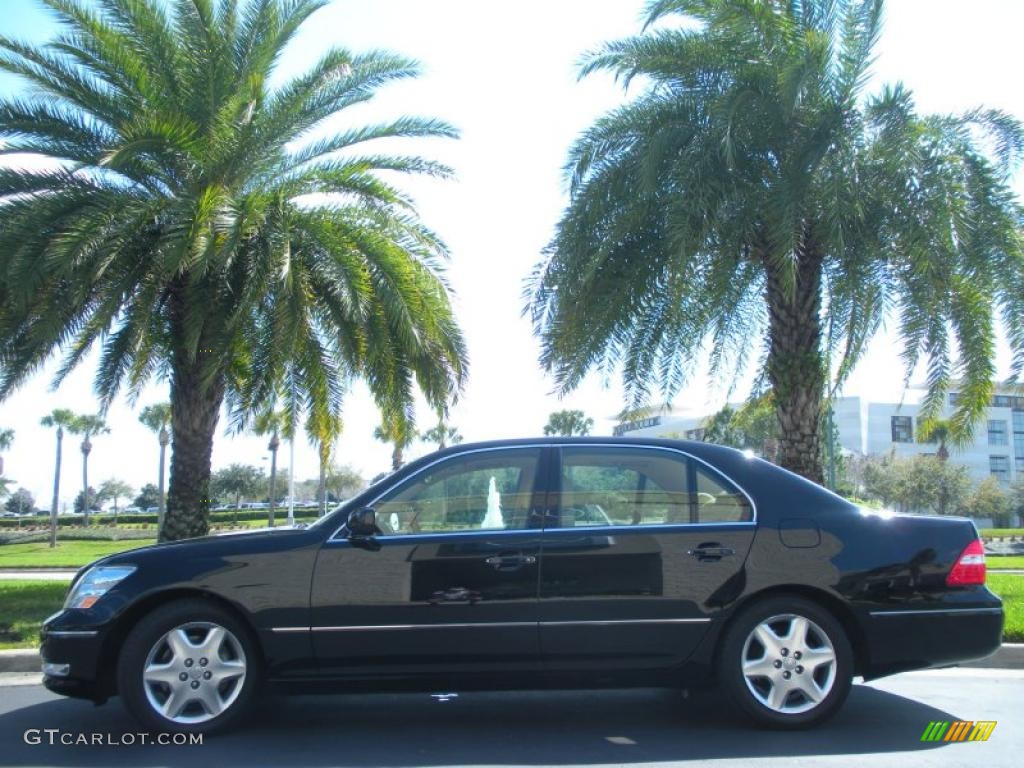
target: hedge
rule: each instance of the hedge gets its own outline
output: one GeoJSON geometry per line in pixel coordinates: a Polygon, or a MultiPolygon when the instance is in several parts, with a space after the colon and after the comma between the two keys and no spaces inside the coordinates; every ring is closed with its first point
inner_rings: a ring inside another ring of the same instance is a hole
{"type": "MultiPolygon", "coordinates": [[[[209,522],[213,523],[268,519],[269,509],[220,510],[209,513],[209,522]]],[[[50,524],[49,515],[35,515],[15,518],[0,518],[0,529],[37,528],[48,528],[50,524]]],[[[144,524],[157,524],[158,515],[154,513],[146,514],[119,514],[116,519],[118,525],[127,527],[144,524]]],[[[90,526],[113,526],[116,517],[111,513],[98,513],[89,515],[90,526]]],[[[59,515],[58,520],[58,527],[84,527],[84,516],[59,515]]],[[[310,508],[295,508],[295,518],[308,519],[317,517],[318,511],[316,507],[310,508]]],[[[275,520],[280,521],[287,517],[287,507],[278,507],[275,511],[275,520]]]]}

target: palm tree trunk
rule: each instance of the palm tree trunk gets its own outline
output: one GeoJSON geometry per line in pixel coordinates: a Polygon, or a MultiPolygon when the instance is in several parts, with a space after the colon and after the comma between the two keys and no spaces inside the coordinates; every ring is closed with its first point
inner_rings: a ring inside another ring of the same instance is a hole
{"type": "Polygon", "coordinates": [[[160,446],[160,452],[158,476],[159,504],[157,527],[157,532],[158,540],[162,536],[162,532],[165,524],[167,500],[166,501],[165,483],[166,446],[168,442],[168,436],[165,427],[161,427],[158,439],[160,446]]]}
{"type": "Polygon", "coordinates": [[[277,452],[277,447],[271,448],[271,470],[269,488],[270,493],[268,523],[269,527],[275,527],[275,521],[276,492],[277,452]]]}
{"type": "Polygon", "coordinates": [[[793,271],[796,285],[786,286],[784,272],[779,265],[766,260],[766,298],[769,311],[769,339],[768,376],[773,389],[780,432],[778,459],[781,466],[820,484],[823,480],[821,449],[821,425],[822,405],[825,383],[825,368],[821,348],[821,329],[820,306],[822,255],[809,235],[805,234],[793,271]]]}
{"type": "Polygon", "coordinates": [[[62,447],[63,429],[59,425],[57,431],[56,455],[53,496],[51,509],[50,530],[50,548],[56,547],[60,477],[62,458],[62,447]]]}
{"type": "Polygon", "coordinates": [[[392,467],[395,472],[402,467],[403,461],[403,448],[397,443],[396,443],[393,450],[392,459],[392,467]]]}
{"type": "Polygon", "coordinates": [[[82,452],[83,456],[83,520],[85,528],[89,526],[89,508],[90,504],[88,480],[88,461],[89,451],[84,443],[82,452]]]}
{"type": "Polygon", "coordinates": [[[318,516],[323,516],[326,512],[326,471],[330,453],[325,443],[321,442],[319,451],[320,457],[319,479],[318,490],[318,516]]]}
{"type": "Polygon", "coordinates": [[[197,364],[187,365],[175,359],[176,367],[173,376],[171,391],[172,417],[172,446],[166,516],[160,540],[170,541],[205,535],[209,529],[208,517],[212,446],[224,392],[224,384],[220,378],[204,386],[200,380],[197,364]]]}

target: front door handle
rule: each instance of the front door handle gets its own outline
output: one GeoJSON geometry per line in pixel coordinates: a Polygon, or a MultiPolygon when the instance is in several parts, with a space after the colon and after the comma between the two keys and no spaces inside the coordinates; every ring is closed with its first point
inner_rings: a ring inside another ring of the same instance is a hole
{"type": "Polygon", "coordinates": [[[695,557],[700,561],[717,561],[724,557],[735,555],[735,550],[731,548],[725,547],[717,543],[705,543],[688,551],[688,554],[695,557]]]}
{"type": "Polygon", "coordinates": [[[532,555],[526,555],[519,553],[508,553],[487,557],[484,562],[499,571],[514,571],[526,565],[532,565],[536,563],[536,557],[532,555]]]}

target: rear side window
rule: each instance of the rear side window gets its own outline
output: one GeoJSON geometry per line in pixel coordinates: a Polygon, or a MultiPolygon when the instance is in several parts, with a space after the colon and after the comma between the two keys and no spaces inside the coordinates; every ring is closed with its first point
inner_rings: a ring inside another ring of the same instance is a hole
{"type": "Polygon", "coordinates": [[[547,526],[556,528],[743,522],[752,520],[752,512],[748,501],[731,483],[702,465],[678,453],[646,448],[581,447],[564,447],[561,452],[560,488],[556,514],[548,518],[547,526]]]}

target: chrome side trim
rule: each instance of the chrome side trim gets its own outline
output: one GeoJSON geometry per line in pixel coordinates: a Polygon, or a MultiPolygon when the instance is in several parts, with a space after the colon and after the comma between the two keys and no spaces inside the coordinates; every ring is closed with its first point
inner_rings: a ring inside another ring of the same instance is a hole
{"type": "MultiPolygon", "coordinates": [[[[603,443],[539,443],[509,446],[499,446],[462,451],[453,455],[442,457],[422,467],[404,479],[397,485],[393,485],[369,501],[365,506],[371,507],[388,494],[439,463],[479,453],[525,449],[563,448],[568,447],[622,448],[645,450],[657,450],[675,453],[696,461],[727,480],[746,498],[751,508],[752,519],[748,521],[725,523],[691,523],[629,526],[605,526],[598,529],[607,530],[618,528],[626,530],[637,530],[663,528],[695,528],[724,525],[734,526],[739,525],[754,526],[757,522],[757,508],[753,499],[744,487],[723,471],[703,459],[681,449],[658,445],[603,443]]],[[[381,540],[400,540],[426,536],[445,536],[470,534],[517,533],[540,533],[545,531],[576,530],[590,530],[581,528],[537,528],[539,529],[488,530],[453,532],[438,532],[433,534],[383,535],[374,538],[381,540]]],[[[345,525],[343,522],[324,543],[329,543],[348,540],[337,538],[338,534],[345,525]]]]}
{"type": "Polygon", "coordinates": [[[927,609],[905,610],[887,610],[871,611],[870,615],[874,617],[933,614],[934,615],[959,615],[982,614],[1002,614],[1003,608],[948,608],[946,609],[927,609]]]}
{"type": "Polygon", "coordinates": [[[461,628],[484,627],[488,628],[499,627],[514,627],[521,626],[536,627],[539,622],[533,621],[527,622],[479,622],[420,624],[367,625],[333,626],[320,626],[312,627],[312,631],[317,632],[375,631],[386,630],[405,630],[461,628]]]}
{"type": "Polygon", "coordinates": [[[312,627],[306,626],[287,626],[285,627],[271,627],[270,631],[278,633],[283,633],[306,632],[310,631],[312,627]]]}
{"type": "Polygon", "coordinates": [[[404,630],[466,628],[478,627],[482,628],[546,626],[598,626],[640,624],[700,624],[712,622],[710,618],[667,618],[665,619],[635,619],[601,620],[536,621],[514,622],[461,622],[426,624],[355,625],[343,626],[324,626],[312,627],[312,631],[317,632],[404,630]]]}
{"type": "Polygon", "coordinates": [[[631,619],[609,620],[574,620],[542,621],[540,626],[572,626],[595,625],[599,626],[633,624],[702,624],[711,622],[711,618],[669,618],[667,619],[631,619]]]}
{"type": "Polygon", "coordinates": [[[51,630],[46,632],[46,636],[57,637],[93,637],[98,635],[98,630],[51,630]]]}

